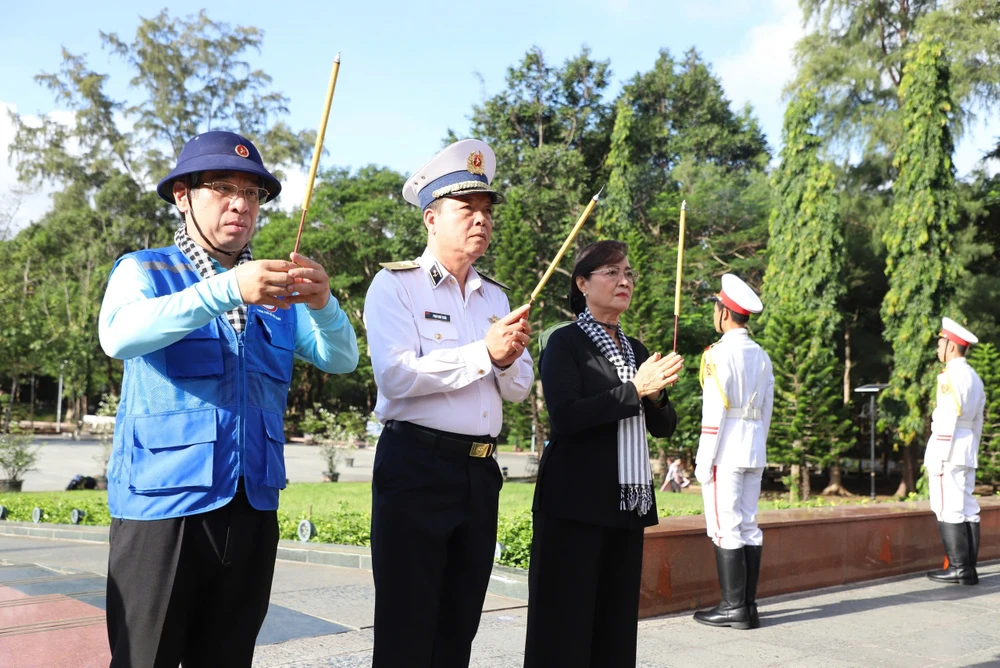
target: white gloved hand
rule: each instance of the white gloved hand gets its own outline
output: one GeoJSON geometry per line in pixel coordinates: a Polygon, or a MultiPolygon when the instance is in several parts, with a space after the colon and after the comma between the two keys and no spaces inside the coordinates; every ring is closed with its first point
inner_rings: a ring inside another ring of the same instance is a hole
{"type": "Polygon", "coordinates": [[[703,485],[710,481],[712,478],[712,465],[701,463],[703,464],[697,464],[695,470],[695,477],[698,482],[703,485]]]}

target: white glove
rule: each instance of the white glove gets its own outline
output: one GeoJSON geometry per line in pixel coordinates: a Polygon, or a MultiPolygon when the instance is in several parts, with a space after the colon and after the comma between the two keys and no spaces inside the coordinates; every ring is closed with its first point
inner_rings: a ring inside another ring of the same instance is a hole
{"type": "Polygon", "coordinates": [[[695,477],[698,482],[703,485],[710,481],[712,478],[712,471],[713,467],[709,464],[701,463],[703,464],[697,464],[695,470],[695,477]]]}

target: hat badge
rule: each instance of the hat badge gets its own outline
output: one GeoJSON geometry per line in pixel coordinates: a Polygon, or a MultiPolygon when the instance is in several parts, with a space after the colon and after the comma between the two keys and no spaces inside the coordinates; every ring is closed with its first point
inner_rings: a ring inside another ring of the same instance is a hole
{"type": "Polygon", "coordinates": [[[467,171],[476,175],[484,175],[485,171],[483,165],[483,153],[480,151],[475,151],[468,156],[467,163],[467,171]]]}
{"type": "Polygon", "coordinates": [[[239,143],[235,148],[235,152],[242,158],[249,158],[249,151],[247,147],[239,143]]]}

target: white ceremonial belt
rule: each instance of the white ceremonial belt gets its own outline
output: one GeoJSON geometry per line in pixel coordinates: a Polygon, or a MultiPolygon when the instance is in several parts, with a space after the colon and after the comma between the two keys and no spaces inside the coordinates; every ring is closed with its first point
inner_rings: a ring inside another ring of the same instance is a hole
{"type": "Polygon", "coordinates": [[[739,419],[751,421],[762,419],[762,413],[761,409],[752,407],[742,407],[740,408],[730,408],[726,410],[725,415],[726,419],[739,419]]]}
{"type": "Polygon", "coordinates": [[[955,424],[955,429],[965,428],[966,429],[973,429],[975,425],[975,420],[958,420],[955,424]]]}

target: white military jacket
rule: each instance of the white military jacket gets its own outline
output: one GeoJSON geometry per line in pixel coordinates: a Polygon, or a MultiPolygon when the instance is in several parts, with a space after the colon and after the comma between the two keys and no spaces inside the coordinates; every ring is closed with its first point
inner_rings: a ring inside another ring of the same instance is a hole
{"type": "Polygon", "coordinates": [[[925,451],[924,461],[929,470],[938,471],[942,462],[976,468],[978,463],[978,452],[983,425],[986,396],[983,384],[979,376],[963,356],[948,361],[944,370],[937,378],[936,403],[932,416],[932,432],[925,451]]]}
{"type": "Polygon", "coordinates": [[[695,464],[733,468],[763,468],[766,464],[766,443],[773,407],[774,378],[770,358],[764,350],[750,338],[746,328],[736,328],[729,331],[703,354],[700,375],[703,388],[702,430],[695,464]]]}
{"type": "Polygon", "coordinates": [[[493,323],[510,312],[508,299],[500,287],[471,268],[466,280],[464,298],[457,282],[429,251],[413,262],[390,263],[394,270],[383,269],[375,277],[366,296],[364,315],[369,353],[378,390],[375,414],[382,424],[389,420],[407,421],[426,427],[468,435],[498,435],[502,426],[502,400],[520,402],[528,396],[534,379],[533,363],[526,350],[510,368],[502,370],[493,366],[483,337],[493,323]]]}

